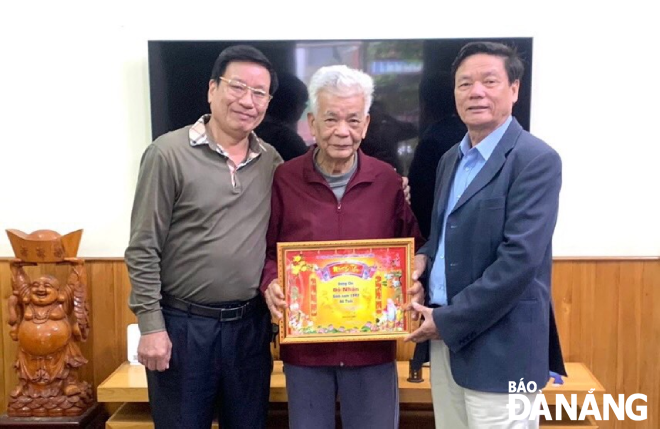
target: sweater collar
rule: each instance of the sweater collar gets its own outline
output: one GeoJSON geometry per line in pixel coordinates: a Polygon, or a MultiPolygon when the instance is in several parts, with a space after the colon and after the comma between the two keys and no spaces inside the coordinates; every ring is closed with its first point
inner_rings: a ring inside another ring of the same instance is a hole
{"type": "MultiPolygon", "coordinates": [[[[376,160],[364,154],[360,148],[357,152],[358,158],[358,165],[355,173],[349,182],[347,189],[359,183],[370,183],[376,180],[376,170],[374,167],[376,160]]],[[[326,179],[318,172],[314,166],[314,161],[313,157],[317,145],[315,145],[303,155],[304,159],[303,168],[303,177],[306,182],[327,184],[326,179]]]]}

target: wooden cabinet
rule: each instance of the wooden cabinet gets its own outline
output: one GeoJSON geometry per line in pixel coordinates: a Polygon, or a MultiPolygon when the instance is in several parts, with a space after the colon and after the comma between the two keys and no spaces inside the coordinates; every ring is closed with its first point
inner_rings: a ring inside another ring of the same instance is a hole
{"type": "MultiPolygon", "coordinates": [[[[124,403],[106,423],[106,429],[140,429],[153,428],[148,402],[147,384],[144,367],[140,365],[131,365],[125,362],[98,386],[97,395],[99,402],[124,403]]],[[[431,391],[428,379],[428,368],[424,367],[424,381],[420,383],[407,382],[408,362],[398,362],[402,428],[407,427],[423,428],[432,427],[433,417],[431,391]]],[[[571,394],[576,394],[578,404],[582,404],[588,391],[593,389],[597,403],[602,404],[602,399],[605,389],[584,364],[578,363],[567,363],[566,368],[569,375],[562,386],[548,385],[542,390],[554,417],[555,393],[563,393],[568,399],[571,394]]],[[[273,427],[286,427],[286,404],[287,400],[285,382],[281,361],[276,361],[271,379],[271,390],[270,394],[271,410],[273,427]]],[[[590,419],[583,421],[541,421],[541,426],[555,429],[568,428],[597,428],[595,421],[590,419]]],[[[214,423],[214,428],[219,427],[214,423]]]]}

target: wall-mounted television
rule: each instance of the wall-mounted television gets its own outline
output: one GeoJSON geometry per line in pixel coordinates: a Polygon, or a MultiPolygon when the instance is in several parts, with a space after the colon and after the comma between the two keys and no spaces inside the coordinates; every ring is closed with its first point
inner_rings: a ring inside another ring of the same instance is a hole
{"type": "MultiPolygon", "coordinates": [[[[440,91],[420,94],[420,83],[425,88],[454,84],[450,81],[434,83],[431,79],[448,79],[451,64],[461,46],[474,39],[402,39],[398,40],[329,40],[263,41],[149,41],[148,48],[152,134],[154,139],[167,132],[192,123],[209,110],[206,96],[211,69],[219,53],[228,46],[241,43],[255,46],[269,58],[279,73],[292,73],[307,84],[311,76],[321,66],[343,64],[363,70],[373,77],[376,85],[371,125],[363,145],[380,145],[382,158],[394,165],[401,174],[406,173],[419,137],[436,119],[432,103],[447,104],[448,100],[440,91]],[[380,126],[389,127],[386,132],[378,134],[375,129],[380,126]]],[[[502,38],[498,39],[478,39],[501,42],[516,48],[523,59],[526,66],[519,93],[519,99],[514,108],[514,115],[525,129],[529,130],[532,66],[532,38],[502,38]]],[[[303,113],[297,127],[298,134],[309,144],[312,139],[303,113]]]]}

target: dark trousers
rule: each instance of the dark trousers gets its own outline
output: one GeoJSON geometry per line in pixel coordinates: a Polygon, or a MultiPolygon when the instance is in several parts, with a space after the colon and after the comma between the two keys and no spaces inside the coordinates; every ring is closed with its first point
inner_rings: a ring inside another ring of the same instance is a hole
{"type": "Polygon", "coordinates": [[[172,355],[169,369],[163,372],[147,371],[149,399],[156,429],[210,429],[216,409],[218,413],[218,420],[222,429],[256,429],[265,427],[267,418],[272,362],[269,345],[271,334],[270,315],[264,303],[260,301],[259,308],[237,321],[221,322],[215,319],[188,314],[184,311],[163,307],[163,313],[172,345],[172,355]]]}
{"type": "Polygon", "coordinates": [[[288,402],[290,429],[332,429],[336,427],[335,418],[336,402],[339,397],[342,425],[343,429],[397,429],[399,425],[399,409],[398,382],[396,362],[358,367],[309,367],[284,364],[288,402]]]}

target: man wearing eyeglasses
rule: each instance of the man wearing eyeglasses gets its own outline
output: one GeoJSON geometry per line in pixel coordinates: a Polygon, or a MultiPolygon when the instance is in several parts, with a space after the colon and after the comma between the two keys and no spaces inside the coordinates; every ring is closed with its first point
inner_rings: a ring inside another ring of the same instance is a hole
{"type": "Polygon", "coordinates": [[[132,286],[129,305],[137,316],[142,336],[138,348],[138,359],[146,367],[152,415],[157,428],[209,428],[217,406],[221,428],[265,428],[268,405],[271,364],[269,344],[271,337],[270,314],[258,289],[265,253],[265,237],[270,211],[271,186],[274,170],[283,161],[274,148],[257,138],[253,131],[262,120],[278,83],[276,74],[268,59],[259,51],[249,46],[233,46],[224,50],[216,60],[209,83],[208,98],[211,114],[203,116],[194,124],[161,136],[147,148],[142,158],[131,221],[131,238],[125,255],[132,286]]]}

